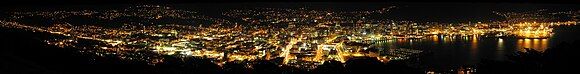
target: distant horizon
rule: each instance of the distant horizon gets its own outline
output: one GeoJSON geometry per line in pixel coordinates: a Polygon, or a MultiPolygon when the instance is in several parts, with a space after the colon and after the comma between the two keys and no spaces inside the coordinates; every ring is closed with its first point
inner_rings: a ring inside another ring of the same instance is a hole
{"type": "Polygon", "coordinates": [[[426,22],[458,23],[477,22],[490,22],[504,19],[491,11],[515,12],[528,11],[536,11],[544,9],[552,11],[567,11],[580,9],[580,5],[554,4],[537,4],[515,3],[351,3],[329,2],[297,2],[293,3],[267,2],[250,2],[248,3],[194,3],[172,4],[125,4],[93,5],[70,5],[48,6],[34,6],[15,8],[3,8],[8,11],[17,10],[69,10],[102,9],[116,9],[134,6],[145,5],[157,5],[173,7],[179,9],[192,10],[212,10],[207,12],[212,12],[230,9],[264,8],[287,8],[291,9],[304,8],[318,10],[318,9],[336,11],[346,11],[367,10],[371,10],[383,8],[391,6],[397,6],[393,10],[388,12],[387,17],[379,17],[382,18],[387,18],[395,20],[426,22]]]}
{"type": "Polygon", "coordinates": [[[253,2],[461,2],[482,3],[565,3],[576,2],[580,2],[580,1],[568,0],[169,0],[171,1],[165,0],[46,0],[42,1],[30,0],[21,0],[17,1],[4,1],[2,2],[19,3],[39,3],[43,2],[60,3],[92,3],[96,4],[115,3],[165,3],[163,4],[172,3],[228,3],[253,2]],[[31,1],[36,1],[34,2],[29,2],[31,1]]]}

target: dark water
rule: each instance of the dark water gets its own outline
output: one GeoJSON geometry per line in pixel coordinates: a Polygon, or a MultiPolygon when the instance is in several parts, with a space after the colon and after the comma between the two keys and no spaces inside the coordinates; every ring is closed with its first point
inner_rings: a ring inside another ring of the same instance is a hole
{"type": "Polygon", "coordinates": [[[554,34],[551,38],[543,39],[528,39],[506,38],[486,38],[477,36],[461,37],[455,37],[433,36],[428,37],[422,40],[407,40],[403,39],[393,40],[386,41],[385,44],[391,48],[408,48],[431,51],[434,55],[429,55],[422,59],[423,64],[428,67],[441,68],[445,68],[461,66],[472,65],[477,64],[480,60],[485,59],[501,61],[507,60],[506,55],[514,52],[523,50],[523,48],[530,48],[538,50],[543,51],[550,47],[560,43],[565,42],[571,43],[575,40],[580,40],[580,37],[574,34],[580,34],[579,30],[580,26],[561,26],[557,27],[554,27],[554,34]]]}

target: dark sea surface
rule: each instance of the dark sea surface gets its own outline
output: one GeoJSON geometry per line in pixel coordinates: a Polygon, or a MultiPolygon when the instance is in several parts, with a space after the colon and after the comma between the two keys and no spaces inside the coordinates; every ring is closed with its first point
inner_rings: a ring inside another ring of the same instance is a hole
{"type": "Polygon", "coordinates": [[[427,55],[422,60],[422,65],[433,68],[445,69],[446,68],[464,66],[474,65],[480,62],[480,60],[484,59],[500,61],[507,61],[507,57],[506,55],[514,53],[516,51],[521,51],[525,48],[529,48],[541,51],[543,51],[553,46],[564,42],[568,43],[572,43],[573,41],[580,40],[580,37],[575,34],[580,34],[580,26],[576,25],[577,26],[558,26],[554,27],[553,36],[549,38],[543,39],[529,39],[507,38],[497,38],[476,36],[458,37],[432,36],[426,38],[422,40],[414,39],[416,40],[410,40],[402,39],[384,41],[386,42],[382,43],[391,48],[407,48],[430,51],[433,55],[427,55]]]}

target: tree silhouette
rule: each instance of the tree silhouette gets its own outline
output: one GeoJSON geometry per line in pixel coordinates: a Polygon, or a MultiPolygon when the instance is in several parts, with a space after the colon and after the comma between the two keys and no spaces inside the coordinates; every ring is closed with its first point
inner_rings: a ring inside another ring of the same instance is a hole
{"type": "Polygon", "coordinates": [[[261,60],[258,61],[257,60],[253,66],[253,73],[260,74],[277,74],[281,73],[277,65],[271,61],[261,60]]]}
{"type": "Polygon", "coordinates": [[[317,67],[314,71],[314,73],[322,73],[337,74],[345,73],[345,69],[346,70],[344,66],[341,62],[332,60],[330,61],[325,61],[325,63],[317,67]]]}

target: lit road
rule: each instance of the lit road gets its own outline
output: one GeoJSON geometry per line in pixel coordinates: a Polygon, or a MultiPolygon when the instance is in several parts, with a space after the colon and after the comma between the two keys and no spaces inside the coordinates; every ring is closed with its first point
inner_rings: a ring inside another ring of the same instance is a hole
{"type": "Polygon", "coordinates": [[[290,54],[290,49],[292,49],[293,45],[296,44],[296,43],[301,41],[302,37],[302,35],[300,35],[296,40],[296,38],[291,40],[289,44],[285,47],[281,55],[279,55],[284,57],[284,62],[282,63],[287,64],[290,58],[289,52],[290,54]]]}

